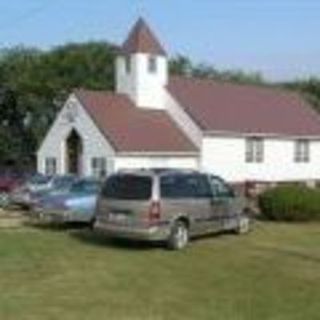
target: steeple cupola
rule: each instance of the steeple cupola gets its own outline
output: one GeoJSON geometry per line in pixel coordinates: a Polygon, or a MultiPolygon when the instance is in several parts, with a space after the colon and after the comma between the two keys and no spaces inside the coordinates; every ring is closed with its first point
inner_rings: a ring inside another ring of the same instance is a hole
{"type": "Polygon", "coordinates": [[[121,47],[119,54],[116,60],[116,89],[118,93],[123,93],[128,95],[138,107],[160,109],[164,109],[164,88],[167,84],[168,80],[168,64],[166,52],[149,27],[144,20],[140,18],[130,32],[128,37],[121,47]]]}

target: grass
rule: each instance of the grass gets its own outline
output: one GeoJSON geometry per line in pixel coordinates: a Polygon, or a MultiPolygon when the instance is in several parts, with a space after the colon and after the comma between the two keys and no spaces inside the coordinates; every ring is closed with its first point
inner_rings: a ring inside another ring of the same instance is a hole
{"type": "Polygon", "coordinates": [[[24,228],[17,230],[0,230],[0,319],[36,320],[57,319],[69,320],[94,319],[138,320],[202,319],[233,320],[264,319],[277,320],[320,319],[320,224],[286,224],[258,223],[254,232],[246,236],[224,235],[210,237],[193,242],[189,248],[182,252],[169,252],[160,247],[110,242],[85,230],[49,230],[33,228],[24,228]]]}

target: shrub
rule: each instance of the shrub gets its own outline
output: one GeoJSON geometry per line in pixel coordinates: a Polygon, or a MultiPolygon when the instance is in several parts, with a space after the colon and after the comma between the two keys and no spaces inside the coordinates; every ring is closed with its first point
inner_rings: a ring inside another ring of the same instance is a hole
{"type": "Polygon", "coordinates": [[[320,193],[319,189],[312,189],[305,186],[290,185],[288,186],[280,186],[265,192],[259,197],[259,204],[263,217],[264,217],[270,220],[281,221],[309,221],[320,220],[320,193]]]}

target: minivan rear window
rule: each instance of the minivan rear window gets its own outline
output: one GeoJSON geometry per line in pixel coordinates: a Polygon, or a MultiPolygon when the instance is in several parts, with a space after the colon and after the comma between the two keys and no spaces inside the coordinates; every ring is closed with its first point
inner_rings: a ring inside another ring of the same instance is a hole
{"type": "Polygon", "coordinates": [[[113,199],[126,200],[149,200],[151,196],[152,190],[152,181],[151,177],[147,177],[132,175],[120,175],[118,176],[113,176],[107,179],[102,191],[103,198],[113,199]]]}

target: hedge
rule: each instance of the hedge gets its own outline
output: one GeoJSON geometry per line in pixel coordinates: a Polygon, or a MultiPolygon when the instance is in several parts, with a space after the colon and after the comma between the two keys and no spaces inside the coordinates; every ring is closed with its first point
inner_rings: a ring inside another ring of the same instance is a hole
{"type": "Polygon", "coordinates": [[[259,204],[263,217],[269,220],[280,221],[320,221],[320,189],[312,189],[305,186],[290,185],[288,186],[280,186],[265,192],[259,197],[259,204]]]}

